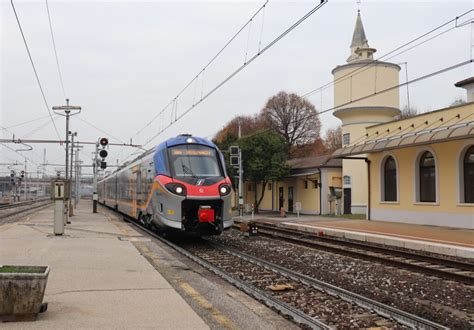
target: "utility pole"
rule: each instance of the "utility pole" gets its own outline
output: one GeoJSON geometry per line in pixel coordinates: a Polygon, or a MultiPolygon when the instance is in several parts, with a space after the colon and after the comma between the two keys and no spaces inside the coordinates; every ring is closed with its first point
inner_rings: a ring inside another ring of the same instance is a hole
{"type": "MultiPolygon", "coordinates": [[[[242,156],[242,152],[240,147],[239,149],[239,183],[238,187],[239,205],[239,216],[243,216],[243,175],[242,156]]],[[[239,119],[238,126],[238,138],[240,141],[241,135],[241,123],[239,119]]]]}
{"type": "Polygon", "coordinates": [[[28,197],[27,190],[27,161],[25,157],[24,175],[24,199],[26,202],[28,197]]]}
{"type": "Polygon", "coordinates": [[[81,162],[79,159],[79,145],[76,150],[75,160],[76,158],[75,165],[75,207],[77,210],[77,204],[79,203],[80,197],[80,188],[81,166],[81,162]]]}
{"type": "Polygon", "coordinates": [[[73,163],[74,157],[74,137],[77,136],[77,132],[72,133],[71,131],[71,151],[70,170],[70,177],[69,175],[70,180],[68,196],[69,202],[69,215],[70,217],[74,215],[73,211],[72,198],[72,190],[73,184],[72,186],[73,178],[73,167],[74,161],[73,163]]]}
{"type": "Polygon", "coordinates": [[[43,153],[43,165],[42,178],[44,179],[46,176],[46,148],[44,148],[43,153]]]}
{"type": "MultiPolygon", "coordinates": [[[[70,116],[81,113],[81,106],[69,106],[69,99],[66,99],[66,106],[52,106],[52,110],[61,115],[66,117],[66,145],[65,149],[66,153],[65,160],[65,174],[66,184],[70,183],[69,182],[69,174],[68,170],[69,160],[69,120],[70,116]],[[57,112],[64,112],[64,115],[57,112]],[[74,113],[71,111],[78,111],[74,113]]],[[[66,196],[66,213],[65,211],[66,222],[69,223],[68,217],[67,206],[68,201],[67,200],[67,194],[66,196]]],[[[69,188],[69,192],[71,188],[69,184],[68,190],[69,188]]]]}

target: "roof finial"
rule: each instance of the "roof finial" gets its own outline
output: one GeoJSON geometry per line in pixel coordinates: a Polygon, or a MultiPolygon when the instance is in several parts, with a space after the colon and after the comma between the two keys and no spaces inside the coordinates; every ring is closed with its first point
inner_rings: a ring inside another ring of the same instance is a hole
{"type": "Polygon", "coordinates": [[[357,12],[360,13],[360,10],[361,0],[357,0],[356,2],[357,4],[357,8],[358,6],[357,12]]]}

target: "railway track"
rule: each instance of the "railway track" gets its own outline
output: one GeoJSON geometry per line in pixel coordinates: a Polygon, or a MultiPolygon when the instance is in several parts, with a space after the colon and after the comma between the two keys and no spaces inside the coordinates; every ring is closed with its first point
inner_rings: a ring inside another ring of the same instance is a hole
{"type": "Polygon", "coordinates": [[[148,235],[162,242],[240,289],[256,299],[277,310],[282,314],[293,319],[297,323],[303,326],[318,329],[330,329],[336,327],[366,328],[371,327],[404,328],[445,329],[442,325],[378,302],[330,284],[315,279],[283,267],[206,240],[191,243],[178,244],[164,238],[138,224],[131,219],[125,218],[128,222],[137,227],[148,235]]]}
{"type": "Polygon", "coordinates": [[[45,199],[30,201],[21,202],[12,204],[0,205],[0,221],[22,213],[24,213],[50,204],[51,200],[49,199],[45,199]]]}
{"type": "Polygon", "coordinates": [[[352,257],[373,261],[392,266],[405,269],[460,282],[470,285],[474,285],[474,264],[450,259],[432,256],[394,249],[387,247],[373,245],[327,237],[323,237],[284,228],[261,224],[257,224],[259,235],[281,240],[292,243],[336,253],[352,257]]]}

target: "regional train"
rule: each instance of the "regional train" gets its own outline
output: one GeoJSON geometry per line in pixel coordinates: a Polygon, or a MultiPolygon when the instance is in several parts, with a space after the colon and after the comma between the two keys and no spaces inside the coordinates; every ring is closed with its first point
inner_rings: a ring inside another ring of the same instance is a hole
{"type": "Polygon", "coordinates": [[[129,216],[148,227],[152,227],[161,231],[187,233],[201,236],[221,234],[223,230],[232,226],[231,194],[232,190],[230,179],[227,175],[223,155],[214,143],[205,139],[185,134],[167,140],[154,149],[143,154],[105,178],[98,182],[98,202],[129,216]]]}

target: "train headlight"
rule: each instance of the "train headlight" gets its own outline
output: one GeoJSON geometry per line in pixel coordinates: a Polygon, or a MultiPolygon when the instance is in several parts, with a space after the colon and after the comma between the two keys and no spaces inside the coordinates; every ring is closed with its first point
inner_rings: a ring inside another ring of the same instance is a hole
{"type": "Polygon", "coordinates": [[[231,188],[230,185],[226,184],[223,184],[219,186],[219,193],[221,196],[225,196],[229,194],[231,192],[231,188]]]}
{"type": "Polygon", "coordinates": [[[177,195],[184,196],[186,195],[186,189],[183,185],[176,183],[169,183],[164,186],[169,190],[169,191],[177,195]]]}

